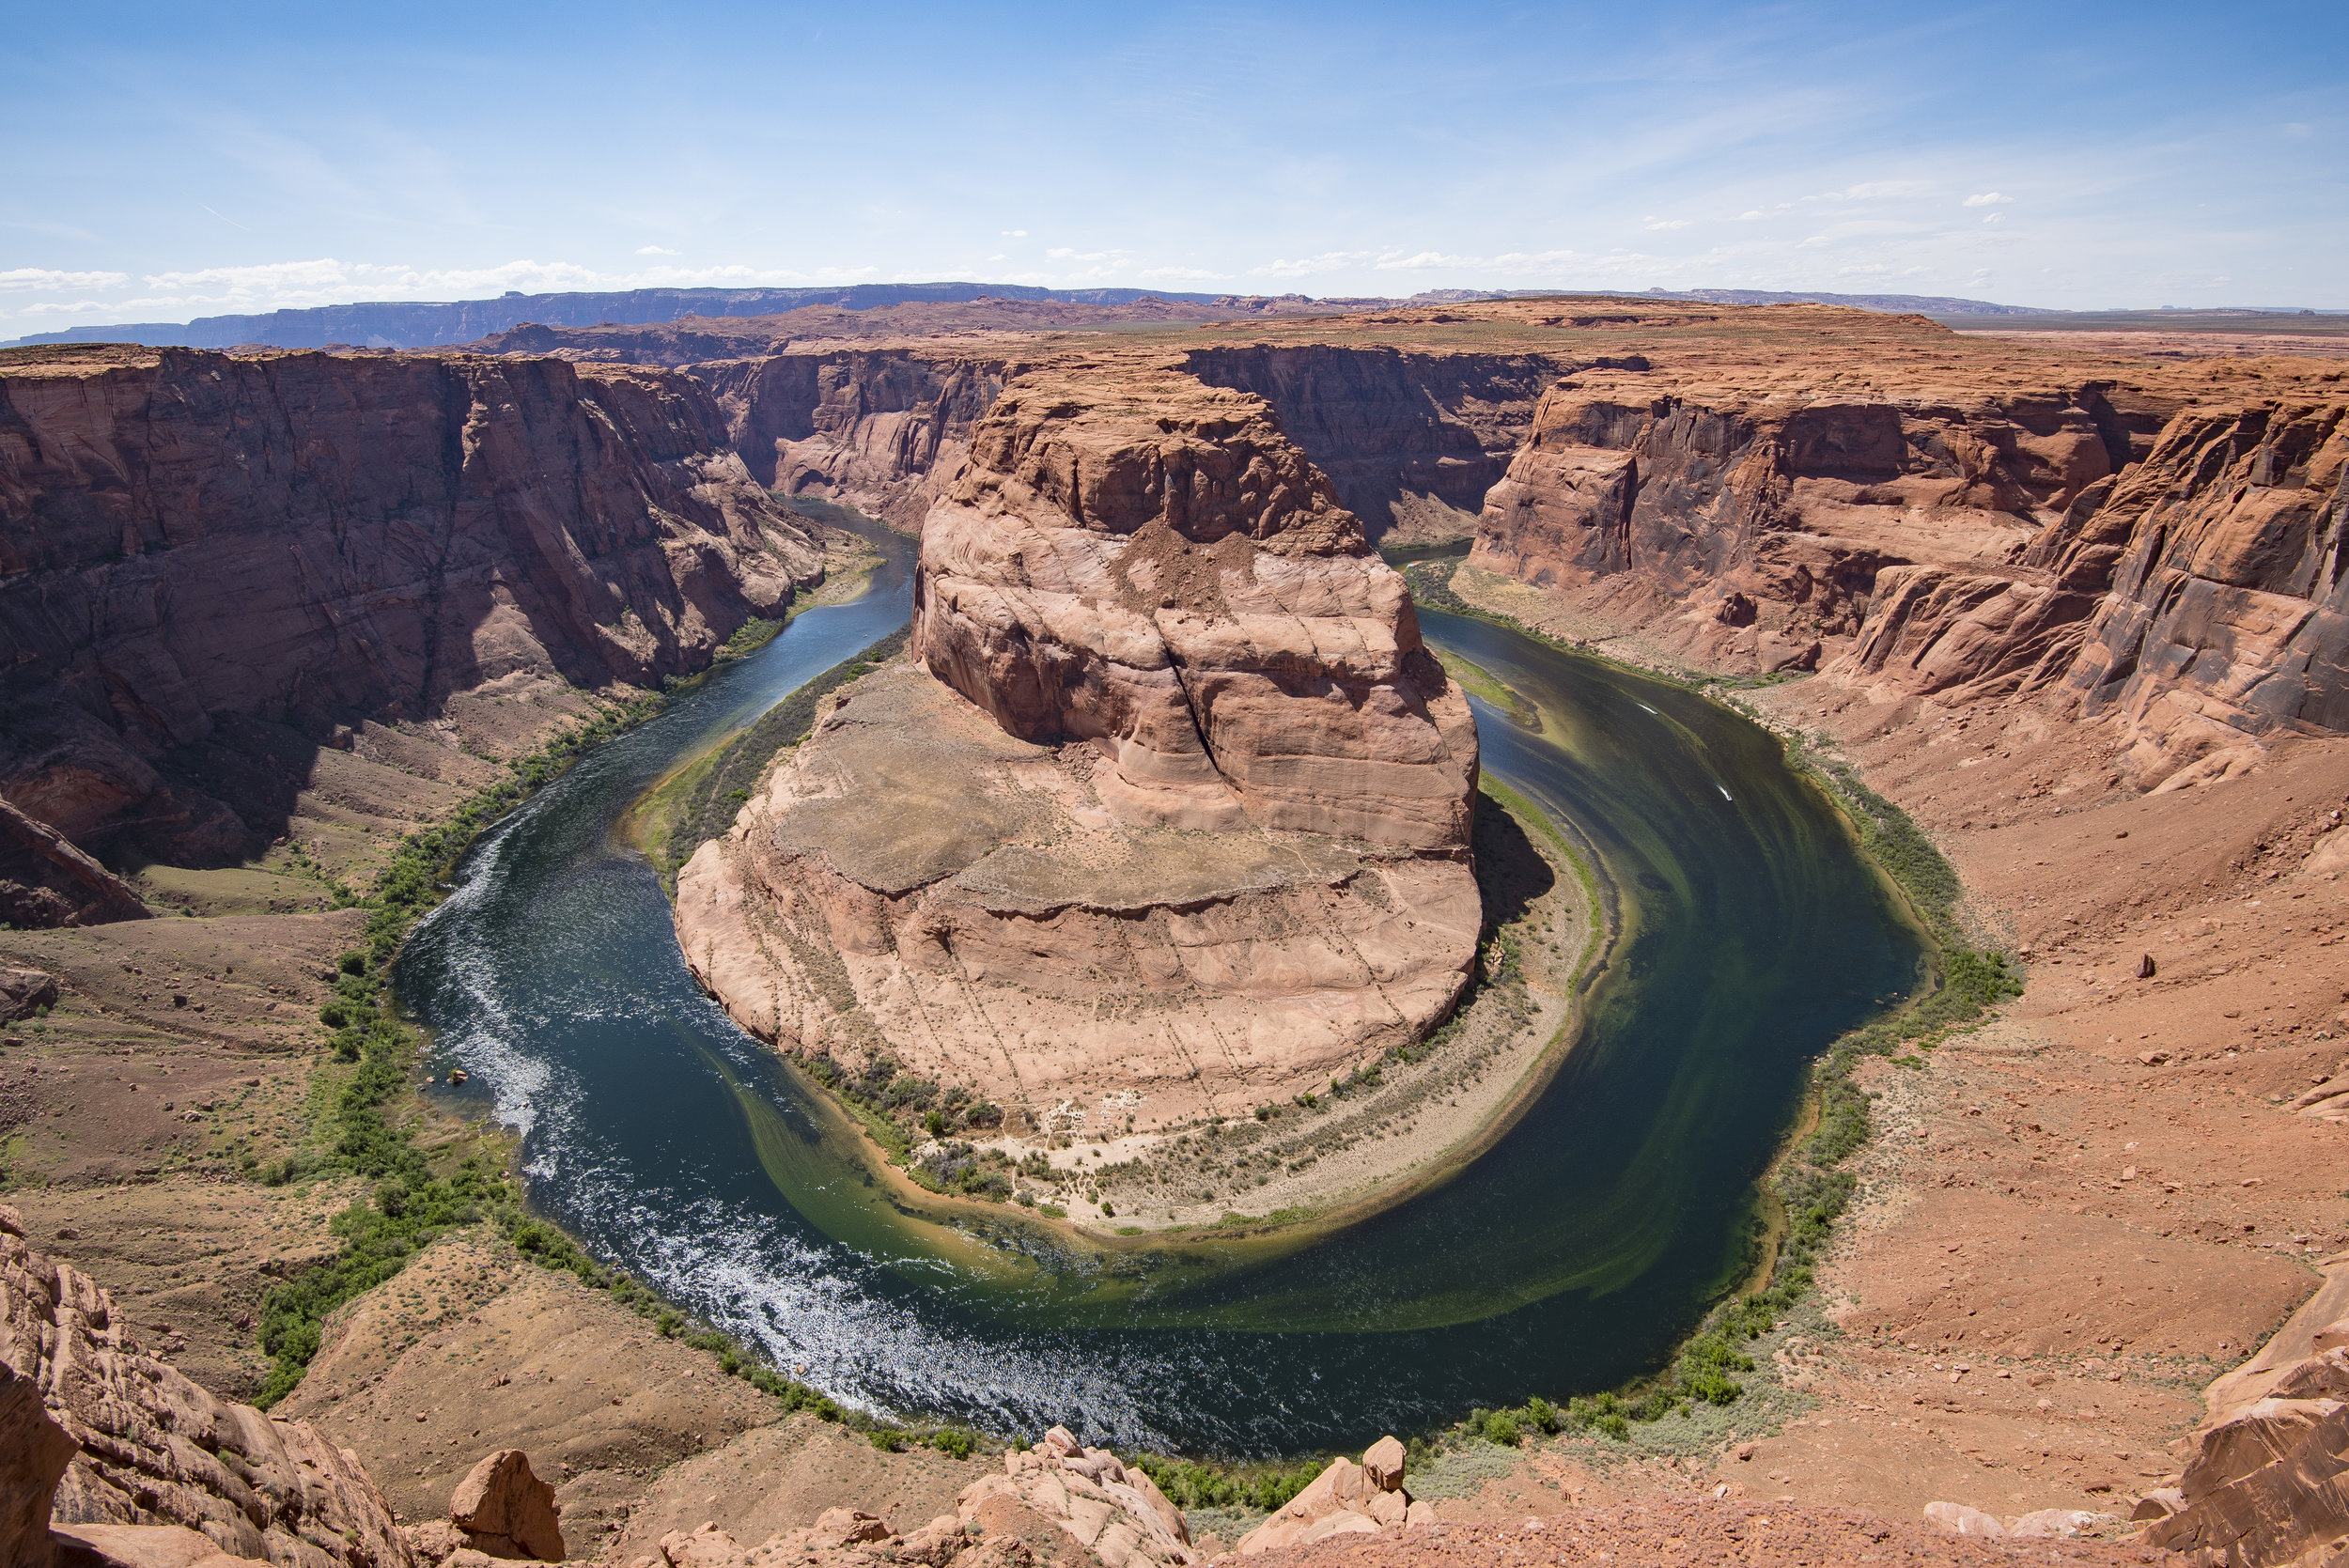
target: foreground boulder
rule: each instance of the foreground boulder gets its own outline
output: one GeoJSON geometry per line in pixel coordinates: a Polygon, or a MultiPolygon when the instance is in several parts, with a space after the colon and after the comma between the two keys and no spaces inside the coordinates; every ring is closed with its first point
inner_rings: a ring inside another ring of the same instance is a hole
{"type": "Polygon", "coordinates": [[[482,1459],[453,1492],[449,1520],[471,1546],[492,1557],[558,1561],[567,1556],[553,1487],[535,1476],[526,1455],[518,1450],[502,1450],[482,1459]]]}
{"type": "Polygon", "coordinates": [[[1375,1534],[1408,1524],[1431,1522],[1429,1505],[1414,1501],[1402,1487],[1407,1452],[1399,1440],[1389,1435],[1366,1451],[1360,1466],[1343,1457],[1334,1460],[1316,1479],[1257,1529],[1241,1537],[1236,1547],[1241,1555],[1252,1555],[1287,1545],[1302,1545],[1341,1534],[1375,1534]]]}
{"type": "MultiPolygon", "coordinates": [[[[40,1473],[55,1462],[58,1433],[70,1447],[44,1515],[51,1527],[175,1527],[200,1536],[225,1556],[294,1568],[412,1568],[413,1559],[385,1500],[352,1452],[330,1443],[306,1422],[278,1421],[252,1406],[223,1402],[143,1350],[124,1332],[110,1296],[80,1272],[30,1250],[17,1211],[0,1206],[0,1361],[9,1375],[0,1386],[0,1433],[27,1439],[0,1452],[8,1529],[26,1533],[40,1473]],[[35,1389],[40,1402],[37,1420],[28,1402],[35,1389]]],[[[119,1534],[104,1537],[123,1549],[167,1551],[190,1545],[178,1536],[119,1534]]],[[[20,1539],[9,1563],[44,1561],[41,1545],[20,1539]]]]}

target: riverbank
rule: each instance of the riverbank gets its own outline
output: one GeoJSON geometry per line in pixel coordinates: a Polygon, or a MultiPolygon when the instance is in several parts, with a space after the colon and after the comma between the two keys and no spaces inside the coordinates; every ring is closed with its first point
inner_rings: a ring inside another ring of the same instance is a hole
{"type": "MultiPolygon", "coordinates": [[[[1460,1519],[1681,1494],[1858,1506],[1912,1519],[1926,1501],[1953,1498],[2003,1515],[2057,1506],[2125,1516],[2132,1498],[2176,1474],[2204,1408],[2201,1389],[2263,1342],[2349,1246],[2336,1183],[2344,1126],[2295,1108],[2310,1085],[2349,1065],[2349,973],[2341,784],[2349,744],[2289,739],[2250,774],[2144,798],[2119,787],[2119,733],[2032,701],[1950,706],[1808,677],[1720,695],[1901,808],[1958,871],[1963,928],[2022,955],[2027,990],[1933,1048],[1857,1063],[1852,1082],[1868,1099],[1872,1136],[1852,1154],[1853,1195],[1823,1260],[1813,1302],[1753,1347],[1761,1364],[1707,1442],[1539,1437],[1514,1454],[1485,1448],[1492,1473],[1440,1507],[1460,1519]]],[[[1463,600],[1620,658],[1614,631],[1517,583],[1504,596],[1464,570],[1450,584],[1463,600]]]]}
{"type": "Polygon", "coordinates": [[[1264,1101],[1247,1114],[1206,1115],[1143,1132],[1086,1131],[1081,1123],[1031,1118],[1016,1132],[925,1138],[919,1110],[891,1119],[883,1095],[845,1100],[833,1086],[811,1080],[863,1135],[858,1143],[871,1170],[906,1211],[985,1219],[1010,1211],[1092,1246],[1118,1251],[1188,1241],[1316,1237],[1359,1221],[1446,1180],[1505,1133],[1570,1053],[1580,1020],[1579,1000],[1602,967],[1610,922],[1590,862],[1532,803],[1491,780],[1479,804],[1478,873],[1490,920],[1476,981],[1453,1016],[1428,1037],[1282,1102],[1264,1101]],[[969,1198],[924,1181],[943,1156],[990,1164],[1010,1174],[1005,1203],[969,1198]]]}

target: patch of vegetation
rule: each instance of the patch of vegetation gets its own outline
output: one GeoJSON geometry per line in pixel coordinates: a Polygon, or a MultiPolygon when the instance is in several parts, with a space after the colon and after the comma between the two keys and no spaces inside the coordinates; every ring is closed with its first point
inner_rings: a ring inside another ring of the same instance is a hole
{"type": "Polygon", "coordinates": [[[812,728],[822,700],[904,651],[909,633],[903,629],[808,681],[728,741],[658,788],[646,807],[659,822],[646,848],[668,882],[701,844],[726,832],[772,757],[805,738],[812,728]]]}
{"type": "Polygon", "coordinates": [[[1327,1467],[1327,1457],[1295,1461],[1228,1465],[1212,1461],[1180,1459],[1143,1452],[1130,1459],[1178,1509],[1242,1509],[1268,1513],[1284,1506],[1327,1467]]]}

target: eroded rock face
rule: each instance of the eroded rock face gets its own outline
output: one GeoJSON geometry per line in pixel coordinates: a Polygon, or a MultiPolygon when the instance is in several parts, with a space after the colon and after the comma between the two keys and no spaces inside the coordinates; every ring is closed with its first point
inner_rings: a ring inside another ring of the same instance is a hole
{"type": "Polygon", "coordinates": [[[2086,715],[2118,712],[2135,737],[2123,766],[2141,780],[2162,779],[2177,767],[2219,760],[2263,734],[2292,730],[2349,731],[2349,401],[2332,401],[2188,411],[2170,423],[2155,451],[2064,543],[2059,573],[2103,595],[2065,683],[2086,715]]]}
{"type": "Polygon", "coordinates": [[[252,846],[254,828],[190,783],[175,760],[207,740],[220,713],[253,716],[320,736],[364,718],[427,717],[445,696],[519,670],[556,673],[583,688],[647,681],[698,665],[746,617],[774,611],[822,567],[810,534],[760,489],[729,448],[722,416],[700,384],[673,372],[462,356],[382,358],[96,349],[0,363],[0,667],[49,672],[0,706],[0,785],[11,802],[94,853],[127,845],[183,865],[232,860],[252,846]]]}
{"type": "Polygon", "coordinates": [[[1570,587],[1634,572],[1690,608],[1666,639],[1703,662],[1766,669],[1811,668],[1840,639],[1860,638],[1859,661],[1873,671],[1905,656],[1923,687],[1995,681],[2046,651],[2043,626],[2081,620],[2093,598],[2047,603],[2052,577],[2022,564],[2041,530],[2148,446],[2170,405],[2096,385],[1893,400],[1855,399],[1804,388],[1803,367],[1789,365],[1786,387],[1682,388],[1663,374],[1585,371],[1551,390],[1535,415],[1532,436],[1486,499],[1472,561],[1538,585],[1570,587]],[[1937,635],[1968,614],[1998,629],[1991,638],[1937,635]]]}
{"type": "Polygon", "coordinates": [[[1451,855],[1247,826],[1208,834],[1121,819],[1107,763],[1091,746],[1045,746],[1014,738],[916,665],[896,664],[857,682],[744,809],[728,837],[704,845],[678,877],[676,920],[687,964],[744,1028],[802,1055],[862,1064],[886,1052],[919,1076],[961,1085],[1066,1131],[1235,1113],[1297,1091],[1424,1030],[1451,1006],[1473,956],[1483,911],[1470,866],[1451,855]]]}
{"type": "Polygon", "coordinates": [[[1008,362],[988,355],[879,349],[778,355],[692,366],[691,373],[708,386],[724,415],[734,446],[758,482],[791,495],[808,494],[850,503],[904,529],[917,529],[944,485],[959,471],[973,431],[1003,385],[1008,362]]]}
{"type": "Polygon", "coordinates": [[[1448,850],[1466,845],[1478,761],[1468,705],[1422,644],[1407,587],[1363,543],[1359,524],[1256,396],[1208,388],[1177,370],[1078,368],[1034,372],[1009,384],[975,434],[964,475],[926,521],[911,646],[931,671],[1023,740],[1092,742],[1107,766],[1098,788],[1106,806],[1126,822],[1223,831],[1244,824],[1448,850]]]}
{"type": "Polygon", "coordinates": [[[283,1568],[411,1568],[412,1559],[382,1497],[353,1454],[324,1440],[307,1422],[281,1422],[248,1405],[225,1404],[126,1338],[110,1297],[86,1276],[29,1250],[16,1211],[0,1206],[0,1358],[12,1379],[0,1387],[37,1389],[44,1419],[63,1433],[71,1449],[47,1517],[61,1525],[179,1527],[198,1532],[227,1557],[264,1560],[283,1568]]]}

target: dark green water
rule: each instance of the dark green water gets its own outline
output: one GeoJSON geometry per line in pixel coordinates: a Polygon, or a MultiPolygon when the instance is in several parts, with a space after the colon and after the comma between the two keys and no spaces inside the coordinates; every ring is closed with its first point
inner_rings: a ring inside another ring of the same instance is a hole
{"type": "Polygon", "coordinates": [[[1919,943],[1823,802],[1786,769],[1767,735],[1685,692],[1474,621],[1423,613],[1429,639],[1494,673],[1540,712],[1538,729],[1479,707],[1486,767],[1579,831],[1620,895],[1625,936],[1593,996],[1591,1029],[1539,1099],[1492,1150],[1446,1185],[1283,1256],[1234,1250],[1117,1262],[1060,1252],[1010,1224],[1000,1251],[926,1230],[887,1206],[773,1054],[735,1029],[684,971],[655,877],[610,831],[631,800],[678,756],[904,622],[908,562],[902,550],[864,600],[803,615],[766,650],[723,671],[652,723],[599,750],[485,838],[461,870],[459,890],[412,940],[397,972],[401,999],[502,1117],[521,1126],[533,1201],[606,1256],[839,1397],[882,1408],[953,1414],[997,1430],[1031,1433],[1057,1421],[1114,1442],[1245,1454],[1346,1446],[1453,1418],[1470,1406],[1608,1387],[1657,1361],[1747,1262],[1754,1183],[1798,1106],[1809,1057],[1918,977],[1919,943]]]}

